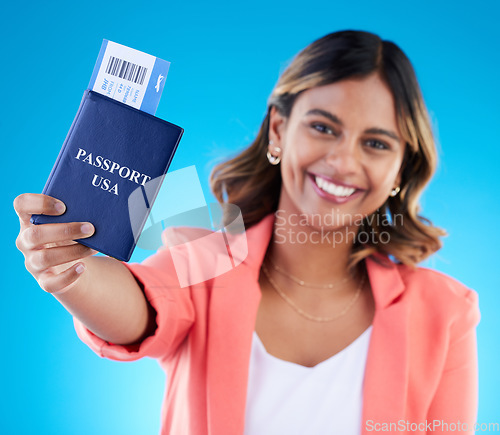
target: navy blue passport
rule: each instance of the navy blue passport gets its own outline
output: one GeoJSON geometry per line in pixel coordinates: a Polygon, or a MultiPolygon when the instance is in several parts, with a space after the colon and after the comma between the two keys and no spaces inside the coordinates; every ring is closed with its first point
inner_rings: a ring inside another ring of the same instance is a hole
{"type": "Polygon", "coordinates": [[[80,243],[120,260],[129,261],[138,239],[183,133],[183,128],[92,91],[86,90],[76,116],[42,193],[62,200],[67,206],[65,213],[59,216],[33,215],[31,221],[35,224],[90,221],[94,226],[96,231],[90,238],[76,240],[80,243]]]}

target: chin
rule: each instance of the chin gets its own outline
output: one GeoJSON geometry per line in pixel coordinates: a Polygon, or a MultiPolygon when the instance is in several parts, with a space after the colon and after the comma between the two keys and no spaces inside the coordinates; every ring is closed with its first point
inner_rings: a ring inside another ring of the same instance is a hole
{"type": "Polygon", "coordinates": [[[335,231],[347,227],[355,227],[360,225],[364,216],[362,213],[349,213],[334,207],[329,208],[320,208],[302,209],[298,214],[300,217],[300,224],[306,226],[316,229],[320,229],[328,231],[335,231]]]}

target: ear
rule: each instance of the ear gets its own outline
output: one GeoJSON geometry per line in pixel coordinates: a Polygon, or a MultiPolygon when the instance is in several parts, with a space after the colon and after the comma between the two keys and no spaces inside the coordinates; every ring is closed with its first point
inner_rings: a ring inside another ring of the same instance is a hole
{"type": "MultiPolygon", "coordinates": [[[[395,189],[400,189],[401,187],[401,182],[403,170],[402,167],[397,175],[392,187],[391,192],[395,189]]],[[[398,191],[399,193],[399,190],[398,191]]],[[[392,194],[391,195],[392,197],[392,194]]]]}
{"type": "Polygon", "coordinates": [[[401,182],[402,174],[403,170],[401,169],[398,174],[396,178],[394,188],[399,187],[401,186],[401,182]]]}
{"type": "Polygon", "coordinates": [[[277,109],[275,106],[272,106],[270,111],[269,128],[268,135],[270,143],[272,140],[272,147],[269,147],[269,152],[274,150],[270,148],[280,147],[279,148],[283,149],[284,141],[283,139],[287,120],[277,109]]]}
{"type": "Polygon", "coordinates": [[[405,169],[408,164],[409,160],[409,157],[407,149],[407,145],[405,145],[405,147],[402,161],[400,169],[395,180],[395,184],[394,189],[395,187],[399,187],[401,186],[402,176],[405,169]]]}

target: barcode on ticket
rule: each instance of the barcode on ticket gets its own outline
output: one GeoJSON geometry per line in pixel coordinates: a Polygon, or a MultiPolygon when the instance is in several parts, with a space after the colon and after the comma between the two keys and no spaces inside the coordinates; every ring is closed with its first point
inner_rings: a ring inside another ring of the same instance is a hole
{"type": "Polygon", "coordinates": [[[89,89],[135,108],[154,115],[164,86],[170,63],[154,56],[108,40],[104,40],[89,84],[89,89]]]}
{"type": "Polygon", "coordinates": [[[105,72],[109,74],[132,82],[138,84],[142,85],[146,76],[148,69],[139,65],[111,56],[109,59],[107,67],[105,72]]]}

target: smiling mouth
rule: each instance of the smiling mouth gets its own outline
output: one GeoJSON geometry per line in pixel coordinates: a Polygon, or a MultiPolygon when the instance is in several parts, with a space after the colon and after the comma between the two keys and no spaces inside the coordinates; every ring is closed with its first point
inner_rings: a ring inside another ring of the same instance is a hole
{"type": "Polygon", "coordinates": [[[333,183],[328,181],[325,179],[318,176],[314,176],[314,180],[317,186],[323,191],[331,195],[338,196],[336,197],[346,198],[352,195],[356,190],[355,188],[348,187],[337,185],[333,183]]]}
{"type": "Polygon", "coordinates": [[[365,190],[352,185],[350,186],[343,183],[337,184],[330,179],[325,178],[319,175],[312,173],[308,174],[312,182],[313,187],[317,194],[324,199],[337,204],[342,204],[352,200],[362,195],[365,190]]]}

